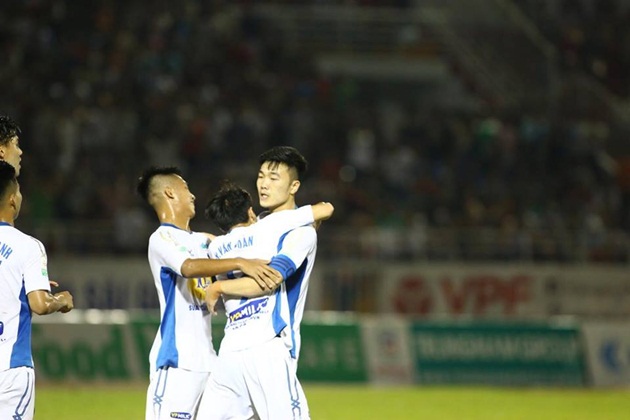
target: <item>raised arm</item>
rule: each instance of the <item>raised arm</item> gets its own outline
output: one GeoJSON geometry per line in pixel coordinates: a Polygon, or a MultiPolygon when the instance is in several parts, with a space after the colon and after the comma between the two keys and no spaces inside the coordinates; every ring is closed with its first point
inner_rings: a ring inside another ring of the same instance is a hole
{"type": "Polygon", "coordinates": [[[332,204],[327,202],[321,202],[311,206],[315,222],[316,221],[320,221],[325,220],[331,217],[334,211],[334,208],[332,204]]]}
{"type": "Polygon", "coordinates": [[[66,313],[73,309],[73,297],[69,292],[64,291],[53,294],[46,290],[35,290],[27,294],[30,308],[35,313],[39,315],[44,315],[59,312],[66,313]]]}

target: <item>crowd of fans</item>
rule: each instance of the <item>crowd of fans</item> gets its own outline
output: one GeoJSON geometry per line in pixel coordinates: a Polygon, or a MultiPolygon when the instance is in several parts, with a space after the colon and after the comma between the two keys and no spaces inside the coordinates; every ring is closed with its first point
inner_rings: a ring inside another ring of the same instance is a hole
{"type": "MultiPolygon", "coordinates": [[[[153,218],[133,193],[137,176],[147,165],[176,165],[182,168],[198,200],[197,228],[204,223],[201,216],[206,197],[227,177],[253,191],[259,153],[276,144],[290,144],[301,150],[310,161],[309,175],[300,194],[300,202],[334,201],[336,216],[327,223],[338,231],[377,228],[489,228],[505,231],[532,230],[554,232],[589,231],[594,241],[608,229],[630,229],[628,192],[618,180],[618,166],[606,149],[609,132],[606,122],[550,118],[544,113],[521,113],[510,111],[450,112],[432,107],[430,98],[409,103],[384,95],[371,95],[370,86],[352,78],[325,77],[317,72],[308,51],[289,50],[277,32],[250,10],[250,2],[206,2],[191,0],[149,6],[146,0],[75,2],[68,0],[8,0],[0,12],[0,46],[2,53],[0,110],[12,116],[22,127],[21,143],[25,152],[21,180],[26,200],[21,223],[46,232],[54,225],[80,225],[91,231],[102,225],[116,232],[114,249],[123,252],[144,250],[147,237],[137,233],[153,226],[153,218]]],[[[96,247],[80,241],[71,247],[74,252],[96,247]]],[[[53,251],[57,237],[47,239],[53,251]]]]}
{"type": "Polygon", "coordinates": [[[541,31],[559,50],[559,62],[564,72],[578,71],[587,73],[601,82],[613,93],[627,99],[630,95],[630,26],[630,3],[626,0],[515,0],[516,4],[535,22],[541,31]]]}

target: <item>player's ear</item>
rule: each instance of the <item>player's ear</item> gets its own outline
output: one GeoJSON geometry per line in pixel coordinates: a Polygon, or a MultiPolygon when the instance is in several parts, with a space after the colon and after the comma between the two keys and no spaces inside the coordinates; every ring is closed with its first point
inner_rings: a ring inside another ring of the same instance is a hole
{"type": "Polygon", "coordinates": [[[164,190],[164,195],[169,198],[174,198],[175,195],[173,190],[170,186],[166,186],[164,190]]]}
{"type": "Polygon", "coordinates": [[[289,191],[290,194],[296,194],[299,189],[300,185],[301,185],[299,180],[295,180],[293,181],[292,182],[289,191]]]}
{"type": "Polygon", "coordinates": [[[250,223],[255,223],[257,219],[256,215],[252,207],[251,206],[248,210],[248,218],[250,223]]]}

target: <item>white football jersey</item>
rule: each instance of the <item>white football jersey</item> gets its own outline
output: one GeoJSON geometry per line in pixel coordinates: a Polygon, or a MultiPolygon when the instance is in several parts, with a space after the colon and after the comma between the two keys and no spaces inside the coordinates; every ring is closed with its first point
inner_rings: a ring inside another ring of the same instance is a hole
{"type": "MultiPolygon", "coordinates": [[[[297,311],[303,311],[303,301],[300,305],[296,291],[302,287],[306,288],[316,247],[316,238],[315,229],[311,226],[313,219],[311,205],[294,210],[288,210],[269,214],[252,225],[234,228],[228,234],[219,236],[211,242],[208,255],[212,258],[248,258],[271,259],[270,265],[282,273],[286,280],[272,294],[254,298],[224,297],[227,319],[224,337],[221,342],[220,351],[234,351],[249,348],[268,341],[277,336],[285,337],[287,347],[292,349],[292,353],[297,349],[293,327],[296,320],[301,320],[301,312],[295,317],[297,311]],[[295,241],[305,237],[303,232],[312,232],[308,237],[308,244],[304,243],[296,246],[295,241]],[[295,277],[295,265],[303,267],[295,277]]],[[[242,273],[232,273],[216,278],[223,279],[239,277],[242,273]]]]}
{"type": "Polygon", "coordinates": [[[42,290],[50,291],[50,287],[47,269],[47,256],[43,244],[38,240],[23,233],[6,222],[0,222],[0,371],[23,366],[33,367],[31,344],[31,321],[32,317],[27,296],[31,291],[42,290]]]}
{"type": "Polygon", "coordinates": [[[183,230],[171,224],[162,224],[149,238],[148,257],[151,270],[157,291],[160,308],[160,326],[150,352],[150,362],[151,372],[164,367],[174,367],[199,372],[210,372],[217,356],[212,344],[210,316],[204,300],[205,293],[204,288],[209,282],[210,278],[184,278],[181,274],[181,267],[185,260],[191,258],[205,258],[209,240],[205,235],[183,230]]]}

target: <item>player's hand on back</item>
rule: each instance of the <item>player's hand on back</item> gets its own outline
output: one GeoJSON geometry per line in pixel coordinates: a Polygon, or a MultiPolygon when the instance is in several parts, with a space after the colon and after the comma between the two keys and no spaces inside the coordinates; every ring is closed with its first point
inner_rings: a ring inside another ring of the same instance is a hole
{"type": "Polygon", "coordinates": [[[209,285],[205,290],[205,297],[204,297],[207,307],[208,311],[213,315],[217,315],[216,308],[216,304],[218,300],[221,295],[221,293],[218,282],[209,285]]]}
{"type": "Polygon", "coordinates": [[[281,274],[276,270],[268,266],[268,260],[243,260],[241,270],[246,275],[254,279],[261,289],[262,290],[272,290],[283,281],[281,274]]]}

